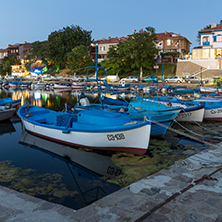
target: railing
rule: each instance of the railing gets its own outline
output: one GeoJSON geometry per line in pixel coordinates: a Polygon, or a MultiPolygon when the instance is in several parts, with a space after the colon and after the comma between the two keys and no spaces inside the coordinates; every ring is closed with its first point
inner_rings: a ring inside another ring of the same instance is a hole
{"type": "Polygon", "coordinates": [[[210,44],[210,42],[203,42],[203,46],[209,46],[210,44]]]}

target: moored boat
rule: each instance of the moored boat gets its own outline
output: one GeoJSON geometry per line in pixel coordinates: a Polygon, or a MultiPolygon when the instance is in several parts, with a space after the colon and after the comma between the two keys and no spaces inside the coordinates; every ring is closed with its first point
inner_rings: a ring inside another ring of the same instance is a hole
{"type": "Polygon", "coordinates": [[[53,88],[54,89],[71,89],[71,85],[69,84],[64,83],[60,82],[61,83],[54,83],[53,88]]]}
{"type": "Polygon", "coordinates": [[[141,155],[145,154],[148,148],[151,128],[149,121],[139,122],[134,122],[126,115],[100,109],[94,109],[79,111],[76,113],[62,112],[58,112],[43,108],[30,105],[23,105],[18,111],[18,115],[21,119],[27,131],[32,134],[57,142],[74,146],[87,147],[93,149],[108,150],[126,152],[135,153],[133,154],[141,155]]]}
{"type": "Polygon", "coordinates": [[[6,120],[11,118],[15,113],[16,112],[16,108],[11,108],[10,106],[4,105],[6,106],[0,106],[0,121],[6,120]]]}
{"type": "Polygon", "coordinates": [[[10,104],[10,105],[12,108],[16,107],[21,104],[21,99],[16,100],[12,100],[12,98],[8,97],[9,98],[4,98],[0,99],[0,106],[2,106],[10,104]]]}
{"type": "Polygon", "coordinates": [[[73,82],[71,86],[71,89],[83,89],[85,85],[84,83],[78,82],[73,82]]]}

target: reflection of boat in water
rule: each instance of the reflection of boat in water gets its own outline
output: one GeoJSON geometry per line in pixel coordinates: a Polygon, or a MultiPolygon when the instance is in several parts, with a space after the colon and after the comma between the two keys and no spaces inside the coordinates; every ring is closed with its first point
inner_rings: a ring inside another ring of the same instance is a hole
{"type": "Polygon", "coordinates": [[[11,121],[7,120],[7,121],[0,122],[0,135],[1,135],[14,132],[16,131],[11,121]]]}
{"type": "Polygon", "coordinates": [[[49,152],[63,158],[67,160],[75,163],[99,175],[105,176],[111,178],[109,177],[114,177],[120,175],[122,172],[120,168],[114,165],[114,164],[108,156],[104,156],[102,155],[73,148],[43,139],[35,136],[31,134],[26,131],[23,131],[23,133],[19,143],[21,143],[29,146],[33,148],[34,147],[39,148],[43,151],[49,152]]]}

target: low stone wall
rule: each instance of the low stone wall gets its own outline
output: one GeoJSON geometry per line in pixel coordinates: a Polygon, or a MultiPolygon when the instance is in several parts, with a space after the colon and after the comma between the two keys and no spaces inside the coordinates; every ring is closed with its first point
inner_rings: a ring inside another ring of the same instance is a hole
{"type": "MultiPolygon", "coordinates": [[[[176,75],[178,76],[185,77],[191,75],[192,75],[201,71],[201,66],[193,63],[187,60],[183,61],[181,61],[177,63],[176,75]]],[[[222,76],[222,69],[207,69],[207,71],[204,67],[202,70],[202,78],[209,78],[218,77],[222,76]]],[[[200,78],[200,73],[196,76],[199,76],[200,78]]]]}

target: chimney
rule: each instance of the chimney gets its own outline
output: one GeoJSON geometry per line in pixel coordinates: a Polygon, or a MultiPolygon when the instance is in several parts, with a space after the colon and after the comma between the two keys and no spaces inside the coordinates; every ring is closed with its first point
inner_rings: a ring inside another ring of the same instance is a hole
{"type": "Polygon", "coordinates": [[[111,38],[112,37],[107,38],[110,40],[111,38]]]}
{"type": "Polygon", "coordinates": [[[211,23],[211,28],[213,28],[217,27],[217,23],[211,23]]]}

